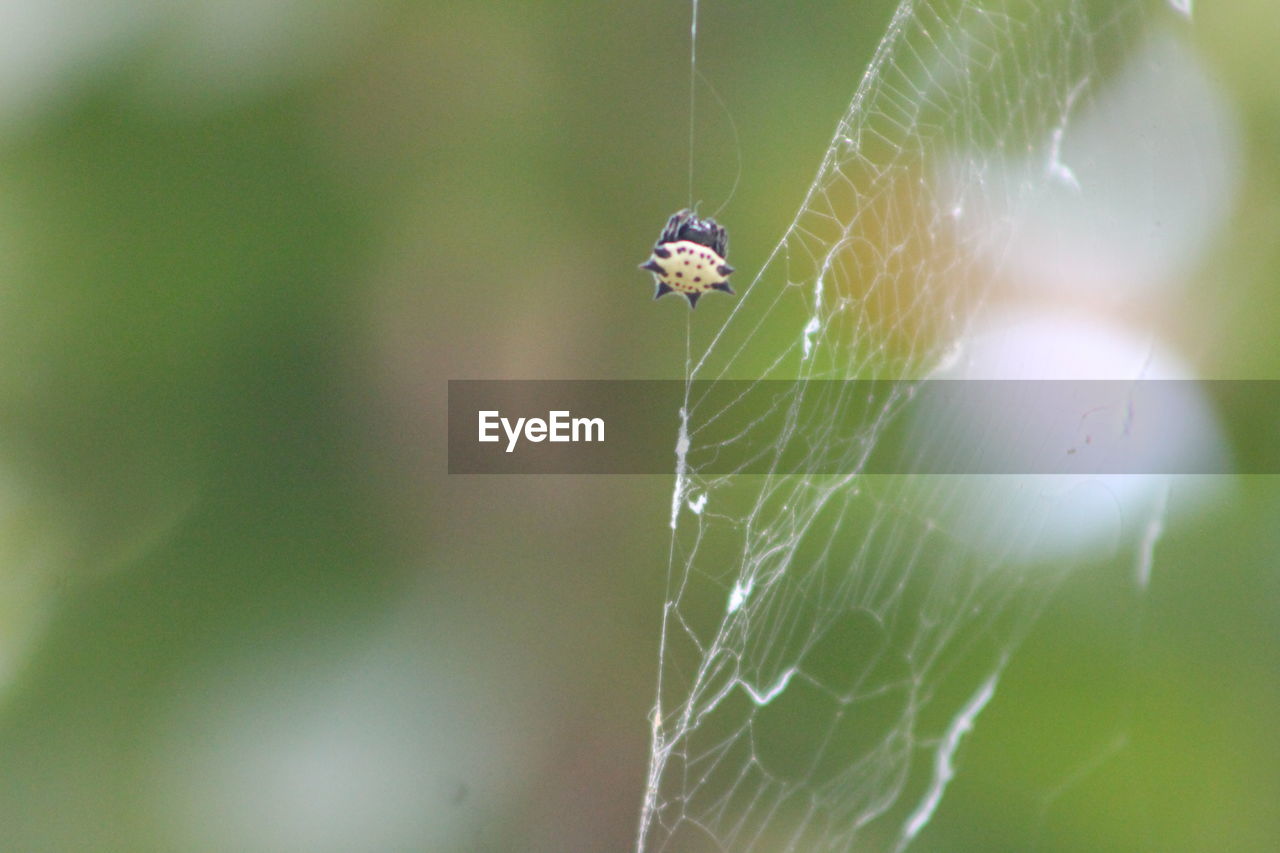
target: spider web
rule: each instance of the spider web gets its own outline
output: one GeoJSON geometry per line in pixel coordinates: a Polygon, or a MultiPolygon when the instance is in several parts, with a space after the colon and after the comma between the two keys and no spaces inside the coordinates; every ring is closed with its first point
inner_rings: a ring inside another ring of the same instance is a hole
{"type": "MultiPolygon", "coordinates": [[[[861,475],[860,463],[893,422],[906,396],[868,401],[823,382],[832,422],[801,422],[804,384],[774,395],[768,412],[740,412],[704,390],[720,380],[911,379],[926,377],[956,358],[956,347],[990,302],[1028,219],[1049,192],[1082,193],[1063,143],[1153,32],[1184,22],[1185,3],[936,1],[900,3],[838,126],[800,210],[723,325],[691,343],[671,511],[672,539],[648,773],[636,851],[826,851],[907,849],[931,821],[961,764],[958,748],[996,692],[1009,658],[1070,564],[1029,568],[1014,550],[978,546],[948,511],[967,500],[958,479],[861,475]],[[825,476],[711,476],[700,471],[705,427],[723,417],[757,418],[785,424],[773,446],[779,457],[800,447],[838,448],[847,474],[825,476]]],[[[1128,550],[1145,579],[1163,523],[1164,499],[1128,526],[1128,550]]],[[[1028,513],[994,538],[1016,542],[1046,521],[1028,513]]]]}

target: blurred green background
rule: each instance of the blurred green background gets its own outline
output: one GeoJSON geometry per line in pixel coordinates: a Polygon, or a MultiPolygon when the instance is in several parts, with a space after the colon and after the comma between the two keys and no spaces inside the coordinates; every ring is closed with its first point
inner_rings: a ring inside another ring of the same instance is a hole
{"type": "MultiPolygon", "coordinates": [[[[445,397],[448,378],[677,378],[683,375],[687,307],[674,298],[651,304],[651,285],[634,269],[687,191],[688,3],[657,3],[160,2],[9,1],[0,12],[0,746],[0,851],[614,851],[631,849],[644,779],[668,545],[670,478],[451,478],[445,474],[445,397]]],[[[1023,648],[963,755],[975,783],[960,774],[925,850],[1273,850],[1280,841],[1280,488],[1257,476],[1164,533],[1151,589],[1140,601],[1104,566],[1076,574],[1023,648]],[[1046,752],[1079,774],[1037,774],[1046,752]],[[1043,718],[1077,739],[1036,737],[1043,718]]],[[[713,210],[742,176],[722,219],[731,223],[736,267],[757,270],[792,217],[893,9],[890,2],[736,3],[703,2],[698,64],[724,100],[700,99],[698,195],[713,210]]],[[[1280,85],[1280,12],[1267,0],[1201,6],[1183,32],[1228,97],[1243,131],[1244,182],[1230,222],[1172,324],[1205,377],[1280,377],[1280,85]]],[[[708,298],[693,319],[714,325],[729,309],[708,298]]]]}

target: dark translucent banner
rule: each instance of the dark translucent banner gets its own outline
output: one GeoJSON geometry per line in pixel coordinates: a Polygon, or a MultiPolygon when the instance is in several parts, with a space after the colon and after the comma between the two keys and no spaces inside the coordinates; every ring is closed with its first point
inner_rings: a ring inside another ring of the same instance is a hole
{"type": "Polygon", "coordinates": [[[672,474],[681,447],[689,469],[703,475],[746,474],[1280,474],[1280,381],[707,381],[595,381],[457,380],[449,382],[449,472],[456,474],[672,474]]]}

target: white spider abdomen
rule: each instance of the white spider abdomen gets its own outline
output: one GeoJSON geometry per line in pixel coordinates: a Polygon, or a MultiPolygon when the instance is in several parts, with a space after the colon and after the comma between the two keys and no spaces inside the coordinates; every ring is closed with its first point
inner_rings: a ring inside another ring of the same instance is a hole
{"type": "Polygon", "coordinates": [[[734,270],[713,249],[692,241],[683,240],[675,242],[663,243],[655,247],[649,261],[642,266],[653,273],[658,286],[657,297],[672,291],[684,294],[692,305],[696,305],[697,298],[709,290],[716,289],[731,293],[727,278],[734,270]]]}

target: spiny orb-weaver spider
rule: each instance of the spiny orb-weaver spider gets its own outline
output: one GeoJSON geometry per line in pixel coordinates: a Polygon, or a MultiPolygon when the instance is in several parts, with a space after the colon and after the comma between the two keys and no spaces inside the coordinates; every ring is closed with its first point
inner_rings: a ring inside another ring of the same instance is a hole
{"type": "Polygon", "coordinates": [[[726,278],[735,270],[724,260],[727,253],[727,231],[711,218],[700,219],[690,210],[686,209],[672,215],[663,229],[650,257],[640,268],[653,272],[656,285],[655,299],[671,292],[678,292],[687,297],[691,308],[695,308],[700,296],[710,290],[720,290],[734,295],[726,278]]]}

